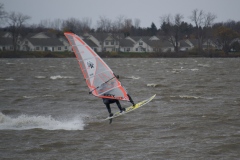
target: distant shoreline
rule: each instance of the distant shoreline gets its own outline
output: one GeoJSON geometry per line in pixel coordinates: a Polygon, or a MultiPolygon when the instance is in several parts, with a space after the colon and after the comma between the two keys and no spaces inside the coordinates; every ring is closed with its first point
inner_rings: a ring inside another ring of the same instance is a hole
{"type": "MultiPolygon", "coordinates": [[[[213,58],[211,57],[225,58],[229,58],[240,57],[240,52],[232,52],[227,55],[222,52],[218,51],[220,52],[206,53],[202,53],[200,54],[196,52],[187,52],[171,53],[173,52],[167,53],[149,53],[145,52],[141,53],[131,52],[111,52],[101,53],[97,53],[100,57],[105,58],[189,58],[194,57],[192,58],[199,57],[206,57],[213,58]]],[[[31,52],[32,51],[26,52],[21,51],[14,53],[16,52],[10,51],[0,51],[0,58],[68,58],[75,57],[74,53],[72,52],[35,52],[37,51],[31,52]]]]}

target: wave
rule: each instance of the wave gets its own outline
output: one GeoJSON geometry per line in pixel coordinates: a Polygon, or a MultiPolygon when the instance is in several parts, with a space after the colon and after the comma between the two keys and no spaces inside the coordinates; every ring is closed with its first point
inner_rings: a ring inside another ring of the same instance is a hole
{"type": "Polygon", "coordinates": [[[140,78],[141,77],[136,76],[138,77],[132,76],[131,77],[127,77],[127,79],[135,79],[136,80],[140,78]]]}
{"type": "Polygon", "coordinates": [[[200,69],[194,68],[189,70],[193,71],[198,71],[200,69]]]}
{"type": "Polygon", "coordinates": [[[210,65],[208,64],[198,64],[198,66],[203,67],[210,67],[210,65]]]}
{"type": "Polygon", "coordinates": [[[175,98],[188,99],[209,99],[209,100],[214,98],[208,97],[195,96],[185,95],[180,95],[178,96],[172,96],[170,97],[175,98]]]}
{"type": "Polygon", "coordinates": [[[15,65],[15,63],[8,63],[10,62],[6,63],[8,65],[15,65]]]}
{"type": "Polygon", "coordinates": [[[172,72],[175,73],[179,73],[179,72],[188,70],[193,71],[198,71],[200,70],[196,68],[190,69],[184,69],[182,66],[181,69],[173,69],[172,72]]]}
{"type": "Polygon", "coordinates": [[[9,81],[13,81],[15,79],[11,78],[7,78],[5,79],[1,79],[4,80],[9,81]]]}
{"type": "Polygon", "coordinates": [[[36,98],[43,97],[54,97],[54,95],[43,95],[39,96],[35,95],[37,96],[23,96],[23,98],[28,99],[36,98]]]}
{"type": "Polygon", "coordinates": [[[0,112],[0,130],[25,130],[34,129],[38,128],[46,130],[82,130],[84,129],[84,125],[83,118],[78,116],[71,119],[65,119],[57,120],[50,116],[45,116],[27,115],[23,114],[17,117],[12,117],[5,115],[0,112]]]}
{"type": "Polygon", "coordinates": [[[75,77],[69,76],[62,76],[58,75],[56,76],[52,76],[49,78],[53,80],[60,79],[71,79],[75,77]]]}
{"type": "Polygon", "coordinates": [[[35,78],[40,79],[45,79],[47,77],[45,76],[35,76],[35,78]]]}
{"type": "Polygon", "coordinates": [[[159,84],[154,83],[151,83],[147,84],[147,87],[154,87],[154,88],[159,86],[159,84]]]}

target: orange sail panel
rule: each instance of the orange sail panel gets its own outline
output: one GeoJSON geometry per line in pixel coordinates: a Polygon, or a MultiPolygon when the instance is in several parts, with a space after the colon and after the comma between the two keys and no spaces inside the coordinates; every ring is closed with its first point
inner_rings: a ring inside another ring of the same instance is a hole
{"type": "Polygon", "coordinates": [[[126,90],[122,87],[120,81],[114,76],[113,72],[105,62],[86,44],[80,37],[73,33],[67,32],[64,33],[64,34],[68,40],[75,54],[83,74],[90,91],[93,95],[102,98],[108,98],[112,99],[125,100],[129,101],[126,90]]]}

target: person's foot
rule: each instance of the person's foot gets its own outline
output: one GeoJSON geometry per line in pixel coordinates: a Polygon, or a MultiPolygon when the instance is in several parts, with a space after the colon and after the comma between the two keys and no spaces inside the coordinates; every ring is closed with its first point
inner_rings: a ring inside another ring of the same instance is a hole
{"type": "Polygon", "coordinates": [[[133,107],[135,107],[135,103],[133,101],[129,101],[132,103],[133,107]]]}
{"type": "Polygon", "coordinates": [[[113,115],[113,113],[111,113],[110,112],[109,117],[112,117],[113,115]]]}
{"type": "Polygon", "coordinates": [[[123,109],[119,112],[122,113],[126,111],[126,109],[125,108],[121,108],[123,109]]]}

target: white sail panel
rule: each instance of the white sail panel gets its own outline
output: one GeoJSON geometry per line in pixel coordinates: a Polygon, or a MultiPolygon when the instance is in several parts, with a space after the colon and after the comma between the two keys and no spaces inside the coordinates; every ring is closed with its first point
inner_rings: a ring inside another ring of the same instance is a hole
{"type": "Polygon", "coordinates": [[[108,98],[121,100],[125,100],[129,101],[126,90],[122,87],[120,81],[114,76],[113,72],[105,62],[86,44],[81,38],[74,34],[72,33],[66,32],[64,33],[68,40],[75,54],[78,61],[83,74],[91,93],[96,96],[102,98],[108,98]]]}

